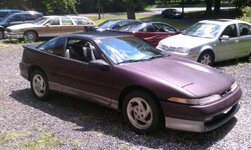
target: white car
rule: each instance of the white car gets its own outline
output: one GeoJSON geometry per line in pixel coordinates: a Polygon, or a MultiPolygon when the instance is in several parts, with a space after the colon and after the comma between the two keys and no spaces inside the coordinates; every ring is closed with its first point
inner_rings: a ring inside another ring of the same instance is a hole
{"type": "Polygon", "coordinates": [[[238,58],[248,56],[251,54],[251,24],[243,21],[238,20],[224,19],[219,19],[217,20],[207,20],[201,21],[193,25],[182,33],[162,40],[158,43],[157,49],[164,51],[171,55],[187,58],[204,64],[211,65],[215,62],[238,58]]]}

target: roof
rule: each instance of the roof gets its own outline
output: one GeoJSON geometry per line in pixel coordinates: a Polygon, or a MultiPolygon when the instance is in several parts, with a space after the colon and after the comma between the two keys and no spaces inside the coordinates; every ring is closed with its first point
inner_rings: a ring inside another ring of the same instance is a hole
{"type": "Polygon", "coordinates": [[[76,37],[81,38],[85,37],[93,40],[102,39],[116,37],[120,37],[131,36],[133,35],[129,35],[124,33],[115,32],[103,31],[101,32],[93,31],[91,32],[84,32],[72,34],[65,35],[64,37],[76,37]]]}
{"type": "Polygon", "coordinates": [[[203,20],[199,22],[209,22],[217,24],[221,24],[224,25],[222,24],[226,25],[234,23],[247,23],[249,22],[240,21],[242,20],[230,19],[214,19],[210,20],[203,20]]]}

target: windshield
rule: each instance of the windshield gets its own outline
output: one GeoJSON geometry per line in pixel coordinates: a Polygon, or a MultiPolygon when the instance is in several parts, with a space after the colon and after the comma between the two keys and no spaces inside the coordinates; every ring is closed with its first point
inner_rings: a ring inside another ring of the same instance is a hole
{"type": "Polygon", "coordinates": [[[220,25],[209,23],[197,23],[195,24],[186,30],[183,34],[186,35],[198,37],[207,38],[215,38],[219,32],[220,30],[220,25]]]}
{"type": "Polygon", "coordinates": [[[152,58],[162,57],[163,55],[160,51],[154,48],[140,39],[133,37],[128,37],[108,38],[100,40],[97,42],[102,50],[113,62],[117,64],[121,63],[132,62],[147,60],[154,59],[152,58]]]}
{"type": "Polygon", "coordinates": [[[41,25],[47,20],[49,19],[45,17],[41,17],[37,19],[34,21],[34,24],[41,25]]]}

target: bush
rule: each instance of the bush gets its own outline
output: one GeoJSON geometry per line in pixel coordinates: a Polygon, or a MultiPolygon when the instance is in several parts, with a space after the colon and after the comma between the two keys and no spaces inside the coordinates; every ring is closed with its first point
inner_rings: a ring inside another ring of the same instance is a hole
{"type": "Polygon", "coordinates": [[[247,6],[248,7],[244,7],[242,10],[243,15],[242,16],[240,19],[241,20],[249,22],[251,22],[251,7],[247,6]]]}

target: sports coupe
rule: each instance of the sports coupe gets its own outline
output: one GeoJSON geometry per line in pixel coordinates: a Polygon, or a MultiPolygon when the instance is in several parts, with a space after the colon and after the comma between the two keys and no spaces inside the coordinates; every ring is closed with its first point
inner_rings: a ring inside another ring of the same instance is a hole
{"type": "Polygon", "coordinates": [[[39,99],[44,100],[48,98],[51,91],[56,91],[76,96],[121,111],[125,120],[132,129],[139,133],[149,133],[159,130],[164,127],[181,130],[197,132],[206,132],[214,129],[222,125],[232,118],[239,108],[239,100],[243,92],[233,78],[225,74],[221,71],[205,65],[185,59],[173,57],[165,54],[151,46],[145,42],[133,36],[119,33],[99,32],[87,32],[83,33],[67,35],[54,38],[47,42],[40,44],[25,45],[22,58],[20,65],[21,75],[26,79],[30,81],[32,93],[39,99]]]}

